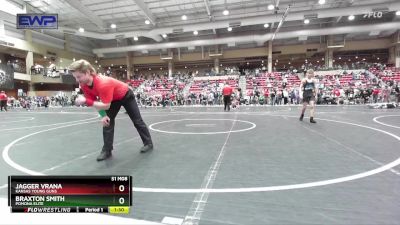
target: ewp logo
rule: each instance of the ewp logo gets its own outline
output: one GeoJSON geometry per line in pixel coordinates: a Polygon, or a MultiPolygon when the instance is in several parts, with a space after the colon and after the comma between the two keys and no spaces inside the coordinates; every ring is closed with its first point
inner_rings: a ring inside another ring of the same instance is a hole
{"type": "Polygon", "coordinates": [[[58,14],[17,14],[17,29],[58,29],[58,14]]]}

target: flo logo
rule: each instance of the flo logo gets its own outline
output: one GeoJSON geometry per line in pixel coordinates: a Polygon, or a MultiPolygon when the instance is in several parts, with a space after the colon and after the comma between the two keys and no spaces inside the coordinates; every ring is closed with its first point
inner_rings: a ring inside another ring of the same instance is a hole
{"type": "Polygon", "coordinates": [[[372,18],[382,18],[383,16],[383,12],[381,11],[374,11],[376,12],[371,12],[364,14],[363,18],[369,18],[367,19],[372,18]]]}
{"type": "Polygon", "coordinates": [[[17,29],[58,29],[58,14],[17,14],[17,29]]]}

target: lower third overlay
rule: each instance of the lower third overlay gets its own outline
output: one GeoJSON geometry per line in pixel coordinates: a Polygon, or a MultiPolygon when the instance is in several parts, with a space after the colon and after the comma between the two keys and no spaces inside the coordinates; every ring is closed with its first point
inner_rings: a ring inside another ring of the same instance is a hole
{"type": "Polygon", "coordinates": [[[8,205],[11,209],[11,213],[101,213],[124,214],[129,213],[130,206],[132,206],[132,176],[116,176],[8,176],[8,205]]]}

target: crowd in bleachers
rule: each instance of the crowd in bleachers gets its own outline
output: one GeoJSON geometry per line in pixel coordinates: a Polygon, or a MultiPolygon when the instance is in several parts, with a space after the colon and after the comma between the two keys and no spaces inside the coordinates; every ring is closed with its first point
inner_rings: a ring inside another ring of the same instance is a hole
{"type": "MultiPolygon", "coordinates": [[[[191,105],[223,105],[222,89],[225,83],[233,87],[232,103],[234,107],[241,104],[250,105],[274,105],[301,104],[301,95],[300,86],[302,75],[291,70],[280,72],[267,73],[261,69],[245,70],[244,75],[235,77],[211,79],[206,78],[202,80],[194,79],[193,74],[176,74],[171,77],[157,74],[146,77],[135,74],[134,79],[127,81],[129,86],[134,90],[139,106],[168,106],[191,105]],[[239,87],[239,79],[245,79],[245,90],[239,87]]],[[[379,64],[371,64],[368,69],[355,71],[349,70],[338,70],[331,74],[317,75],[319,93],[317,97],[317,104],[361,104],[385,102],[399,102],[400,69],[379,64]]],[[[71,106],[76,95],[70,97],[64,96],[40,97],[21,97],[17,99],[9,98],[8,105],[12,107],[21,107],[29,109],[39,107],[71,106]]]]}
{"type": "Polygon", "coordinates": [[[38,108],[61,107],[72,106],[75,98],[76,98],[76,94],[74,95],[68,96],[64,94],[56,94],[58,95],[50,96],[23,96],[16,98],[12,96],[8,97],[7,104],[8,108],[11,109],[18,108],[22,108],[28,110],[33,110],[38,108]]]}
{"type": "Polygon", "coordinates": [[[312,69],[315,71],[320,71],[339,70],[352,70],[367,69],[374,66],[377,66],[372,63],[367,62],[363,61],[360,61],[356,62],[352,62],[346,63],[348,62],[338,63],[333,63],[332,67],[328,67],[324,64],[313,64],[310,62],[302,64],[301,68],[299,68],[299,70],[303,70],[312,69]]]}
{"type": "Polygon", "coordinates": [[[400,71],[389,67],[372,67],[368,70],[366,70],[356,73],[348,73],[327,75],[318,77],[320,81],[319,86],[320,92],[318,98],[319,104],[327,104],[331,103],[336,104],[360,104],[384,102],[399,102],[399,98],[400,71]],[[392,74],[389,78],[387,74],[392,74]]]}
{"type": "Polygon", "coordinates": [[[139,105],[148,106],[157,106],[169,104],[174,105],[183,105],[183,90],[190,81],[192,76],[188,74],[178,74],[171,78],[166,77],[168,76],[154,74],[146,79],[144,79],[143,76],[136,77],[137,79],[132,80],[128,82],[131,87],[135,90],[137,101],[139,105]]]}
{"type": "MultiPolygon", "coordinates": [[[[171,79],[161,78],[156,76],[148,80],[134,80],[130,82],[135,84],[135,92],[141,105],[155,106],[176,105],[218,105],[222,104],[222,97],[221,92],[224,83],[227,83],[235,89],[232,99],[234,105],[246,104],[259,105],[276,105],[297,104],[301,103],[300,81],[301,75],[292,72],[256,73],[253,71],[245,74],[246,84],[246,93],[240,89],[238,79],[201,80],[191,81],[192,77],[184,76],[175,77],[171,79]],[[188,91],[183,93],[184,85],[189,85],[188,91]],[[180,81],[180,85],[176,86],[176,81],[180,81]]],[[[399,101],[400,70],[376,64],[367,70],[348,73],[344,70],[339,74],[334,74],[315,77],[319,80],[318,86],[319,90],[317,98],[317,104],[363,104],[380,102],[399,101]]]]}
{"type": "Polygon", "coordinates": [[[228,79],[206,80],[200,80],[194,81],[190,88],[188,93],[185,97],[186,104],[191,105],[199,104],[202,105],[214,105],[218,104],[219,105],[223,104],[222,89],[225,83],[234,88],[234,90],[238,90],[238,79],[229,78],[228,79]]]}

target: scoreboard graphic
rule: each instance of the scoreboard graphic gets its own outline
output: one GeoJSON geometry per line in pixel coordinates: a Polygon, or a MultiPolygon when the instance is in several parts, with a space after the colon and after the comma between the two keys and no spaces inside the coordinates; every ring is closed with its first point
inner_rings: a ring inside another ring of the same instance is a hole
{"type": "Polygon", "coordinates": [[[129,213],[129,209],[132,204],[132,176],[8,176],[8,205],[13,213],[113,213],[124,214],[129,213]]]}

